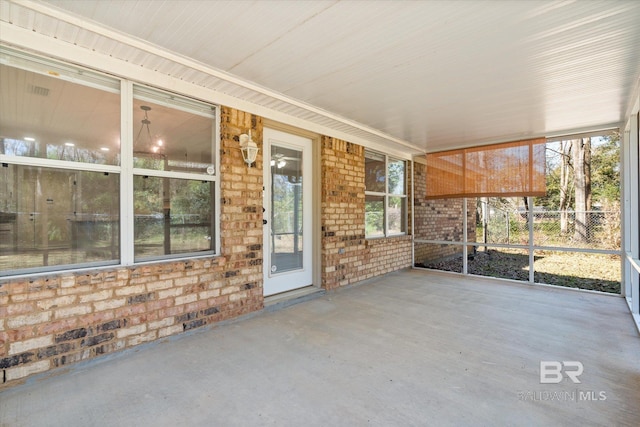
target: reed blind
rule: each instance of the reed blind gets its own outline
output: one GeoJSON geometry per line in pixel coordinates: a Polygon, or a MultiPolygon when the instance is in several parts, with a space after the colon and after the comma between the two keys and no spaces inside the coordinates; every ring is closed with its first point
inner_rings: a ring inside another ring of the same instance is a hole
{"type": "Polygon", "coordinates": [[[489,197],[544,196],[546,192],[545,171],[546,162],[545,155],[546,138],[534,139],[440,152],[427,154],[426,191],[427,199],[466,197],[489,197]]]}

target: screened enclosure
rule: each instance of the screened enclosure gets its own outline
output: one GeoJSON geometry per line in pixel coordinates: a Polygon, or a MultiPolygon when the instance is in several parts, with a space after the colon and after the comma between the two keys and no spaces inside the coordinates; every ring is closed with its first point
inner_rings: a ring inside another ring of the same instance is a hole
{"type": "Polygon", "coordinates": [[[540,171],[540,157],[532,163],[538,166],[527,166],[527,160],[509,144],[499,157],[491,146],[484,165],[489,169],[479,174],[468,170],[478,170],[479,148],[474,149],[472,162],[459,149],[453,156],[438,154],[436,160],[416,167],[416,194],[425,184],[424,197],[415,207],[415,232],[414,263],[416,267],[498,278],[579,288],[620,294],[621,267],[620,154],[619,134],[610,133],[605,135],[534,143],[535,149],[544,154],[544,185],[520,192],[532,178],[531,170],[540,171]],[[504,173],[492,173],[491,167],[501,170],[500,164],[507,164],[508,176],[520,176],[522,186],[517,178],[511,187],[504,173]],[[441,185],[440,193],[444,197],[434,197],[434,187],[441,185]],[[519,174],[514,168],[519,162],[525,172],[519,174]],[[431,182],[428,177],[430,168],[437,173],[431,182]],[[443,168],[443,158],[454,159],[443,168]],[[504,188],[504,195],[497,194],[500,188],[504,188]],[[482,183],[475,182],[479,175],[482,183]]]}

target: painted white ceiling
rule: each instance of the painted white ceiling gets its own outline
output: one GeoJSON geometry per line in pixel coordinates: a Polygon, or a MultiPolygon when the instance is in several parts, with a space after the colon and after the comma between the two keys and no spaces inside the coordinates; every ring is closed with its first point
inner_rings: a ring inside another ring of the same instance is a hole
{"type": "Polygon", "coordinates": [[[239,99],[335,130],[338,136],[351,135],[397,146],[409,151],[433,151],[517,139],[603,129],[618,125],[624,118],[640,80],[640,1],[322,1],[70,0],[12,2],[0,0],[0,21],[4,32],[17,27],[186,80],[239,99]]]}

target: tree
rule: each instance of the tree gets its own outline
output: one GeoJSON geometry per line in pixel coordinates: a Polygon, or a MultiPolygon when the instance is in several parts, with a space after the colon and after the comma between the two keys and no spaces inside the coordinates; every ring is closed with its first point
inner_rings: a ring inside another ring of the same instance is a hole
{"type": "Polygon", "coordinates": [[[560,168],[559,175],[560,179],[559,186],[559,204],[558,208],[561,213],[560,221],[561,233],[565,235],[568,231],[568,210],[571,200],[571,187],[573,187],[573,183],[571,179],[571,174],[572,170],[571,165],[571,152],[573,145],[577,144],[578,140],[572,141],[562,141],[560,144],[560,168]]]}
{"type": "Polygon", "coordinates": [[[574,184],[575,204],[575,229],[573,239],[578,242],[587,242],[590,238],[590,217],[588,213],[591,209],[591,138],[581,138],[583,139],[574,140],[572,149],[573,153],[574,184]]]}
{"type": "MultiPolygon", "coordinates": [[[[568,210],[572,207],[574,187],[573,175],[572,148],[574,141],[570,140],[566,140],[555,143],[547,144],[546,151],[547,164],[546,183],[547,191],[546,195],[535,199],[535,206],[544,206],[546,209],[560,212],[560,225],[562,234],[568,233],[569,223],[568,210]]],[[[526,201],[525,197],[525,206],[527,206],[526,201]]]]}
{"type": "Polygon", "coordinates": [[[603,143],[593,147],[592,162],[592,190],[594,200],[602,204],[606,204],[619,203],[620,199],[620,136],[618,132],[603,138],[603,143]]]}
{"type": "MultiPolygon", "coordinates": [[[[559,210],[561,232],[565,234],[570,233],[569,211],[573,208],[576,212],[573,239],[578,242],[587,242],[592,236],[592,226],[619,222],[619,213],[620,190],[620,154],[619,133],[615,133],[603,137],[568,140],[547,144],[547,195],[536,199],[536,205],[542,205],[551,210],[559,210]],[[605,214],[592,212],[592,206],[595,202],[606,210],[605,214]],[[595,217],[598,222],[594,222],[595,217]]],[[[616,228],[610,225],[611,230],[616,228]]]]}

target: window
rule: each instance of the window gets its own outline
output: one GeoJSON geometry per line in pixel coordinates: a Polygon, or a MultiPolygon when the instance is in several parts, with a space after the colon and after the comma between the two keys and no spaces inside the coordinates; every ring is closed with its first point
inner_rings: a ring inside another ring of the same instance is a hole
{"type": "Polygon", "coordinates": [[[215,245],[215,161],[213,148],[215,137],[215,117],[210,106],[179,98],[143,87],[135,86],[133,104],[133,140],[134,246],[134,259],[138,261],[188,254],[213,253],[215,245]]]}
{"type": "Polygon", "coordinates": [[[107,264],[117,264],[119,259],[119,233],[120,213],[119,198],[111,196],[119,193],[119,173],[84,171],[3,163],[0,169],[0,197],[2,205],[0,215],[0,269],[3,275],[15,273],[24,269],[31,271],[44,268],[55,269],[74,264],[84,265],[107,264]]]}
{"type": "Polygon", "coordinates": [[[212,242],[213,232],[213,183],[205,181],[139,176],[134,176],[134,203],[135,209],[134,238],[135,256],[136,260],[158,257],[164,255],[190,253],[213,250],[212,242]]]}
{"type": "Polygon", "coordinates": [[[392,158],[375,152],[365,151],[365,231],[366,237],[379,237],[404,234],[407,228],[406,161],[392,158]]]}
{"type": "Polygon", "coordinates": [[[120,254],[120,92],[119,81],[90,73],[82,74],[53,67],[44,68],[39,63],[23,62],[24,67],[9,66],[4,55],[0,64],[0,161],[0,275],[67,268],[71,265],[88,266],[119,263],[120,254]]]}
{"type": "Polygon", "coordinates": [[[217,122],[213,106],[89,71],[63,65],[3,48],[0,52],[0,220],[0,276],[119,264],[125,265],[156,259],[215,254],[217,247],[216,195],[218,186],[216,164],[217,122]],[[121,123],[122,111],[133,111],[132,123],[121,123]],[[134,95],[123,97],[121,92],[134,95]]]}
{"type": "MultiPolygon", "coordinates": [[[[44,67],[34,63],[24,63],[30,68],[20,68],[4,64],[4,54],[0,59],[0,98],[1,102],[0,129],[0,154],[6,156],[99,165],[120,165],[120,83],[113,79],[84,72],[58,71],[53,67],[44,67]]],[[[68,163],[66,167],[75,167],[68,163]]]]}

